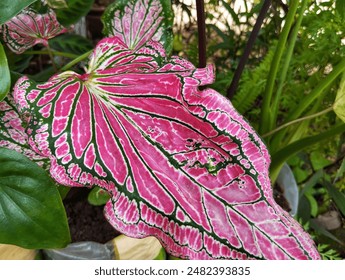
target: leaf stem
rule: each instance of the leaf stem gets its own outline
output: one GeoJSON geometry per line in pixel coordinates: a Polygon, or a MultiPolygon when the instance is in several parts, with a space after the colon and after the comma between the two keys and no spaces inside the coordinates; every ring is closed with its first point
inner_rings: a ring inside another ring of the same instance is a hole
{"type": "MultiPolygon", "coordinates": [[[[60,56],[74,59],[75,58],[79,56],[71,53],[67,53],[65,52],[55,51],[51,50],[51,54],[53,54],[55,56],[60,56]]],[[[49,52],[44,50],[39,50],[41,51],[26,51],[24,54],[30,55],[41,54],[45,55],[43,54],[49,55],[49,52]]]]}
{"type": "Polygon", "coordinates": [[[320,112],[310,115],[297,119],[294,120],[284,124],[267,133],[261,136],[264,138],[265,138],[276,133],[277,132],[285,128],[300,122],[307,120],[312,119],[327,113],[331,111],[333,111],[333,106],[332,106],[320,112]]]}
{"type": "Polygon", "coordinates": [[[198,67],[201,68],[205,68],[206,66],[206,42],[205,21],[204,0],[196,0],[197,17],[198,31],[198,38],[199,58],[199,63],[198,67]]]}
{"type": "Polygon", "coordinates": [[[73,60],[68,63],[59,70],[61,71],[65,71],[69,69],[74,66],[74,65],[87,58],[92,52],[92,50],[89,51],[79,56],[73,60]]]}
{"type": "Polygon", "coordinates": [[[232,99],[235,94],[243,71],[246,63],[247,63],[251,50],[255,42],[261,28],[263,22],[271,5],[272,0],[264,0],[264,2],[261,9],[255,24],[248,40],[243,54],[240,59],[239,63],[235,71],[234,76],[229,87],[227,91],[227,98],[232,99]]]}
{"type": "Polygon", "coordinates": [[[50,47],[48,43],[46,46],[46,47],[48,54],[52,63],[53,68],[56,73],[58,69],[56,63],[55,65],[54,56],[50,47]]]}

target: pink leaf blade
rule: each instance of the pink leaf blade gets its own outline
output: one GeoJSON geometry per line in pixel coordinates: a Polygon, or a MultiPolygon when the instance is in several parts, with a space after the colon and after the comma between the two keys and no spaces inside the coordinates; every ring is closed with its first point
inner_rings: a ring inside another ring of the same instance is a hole
{"type": "Polygon", "coordinates": [[[3,39],[5,43],[13,52],[18,54],[22,53],[33,46],[37,44],[42,44],[46,47],[48,43],[48,40],[60,34],[67,32],[68,30],[59,24],[56,18],[55,12],[52,10],[45,14],[39,14],[34,11],[30,9],[25,9],[18,15],[12,19],[1,26],[1,31],[3,35],[3,39]]]}
{"type": "Polygon", "coordinates": [[[93,55],[90,68],[85,76],[70,72],[57,75],[44,84],[33,86],[27,78],[23,78],[17,83],[14,97],[21,110],[34,112],[29,124],[31,131],[29,142],[51,160],[51,175],[56,181],[70,186],[97,185],[108,191],[112,197],[105,210],[110,223],[117,229],[127,235],[139,238],[154,234],[172,255],[191,259],[300,258],[316,259],[320,257],[311,239],[295,221],[274,202],[268,173],[269,157],[267,149],[250,125],[238,114],[229,101],[211,89],[199,91],[198,86],[213,81],[212,67],[197,69],[185,60],[174,57],[167,61],[163,58],[157,59],[158,48],[150,46],[148,54],[144,55],[147,50],[126,50],[117,38],[108,38],[100,42],[93,55]],[[54,124],[50,116],[55,116],[60,110],[59,100],[65,100],[68,109],[62,116],[69,116],[61,127],[54,124]],[[132,59],[140,59],[142,68],[130,67],[132,59]],[[85,129],[80,128],[81,115],[85,122],[85,129]],[[270,241],[270,246],[261,246],[259,239],[264,244],[270,241]],[[58,133],[54,133],[55,126],[59,127],[58,133]],[[46,92],[53,95],[47,99],[46,92]]]}

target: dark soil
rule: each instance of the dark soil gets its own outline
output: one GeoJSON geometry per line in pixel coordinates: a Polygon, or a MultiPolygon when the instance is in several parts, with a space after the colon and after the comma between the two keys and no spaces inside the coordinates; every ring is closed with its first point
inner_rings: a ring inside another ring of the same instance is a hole
{"type": "Polygon", "coordinates": [[[89,190],[84,188],[72,188],[68,195],[64,201],[65,206],[69,224],[72,242],[87,241],[93,241],[101,243],[105,243],[112,239],[120,234],[108,223],[103,214],[103,210],[104,206],[93,206],[87,202],[87,197],[89,190]]]}

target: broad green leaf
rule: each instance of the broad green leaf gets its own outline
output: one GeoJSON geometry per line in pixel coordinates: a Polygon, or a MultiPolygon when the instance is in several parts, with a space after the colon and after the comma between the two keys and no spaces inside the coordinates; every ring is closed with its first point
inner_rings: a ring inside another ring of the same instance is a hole
{"type": "Polygon", "coordinates": [[[38,248],[58,248],[66,246],[70,242],[69,229],[65,212],[59,193],[56,188],[54,183],[44,170],[19,153],[4,148],[0,148],[0,222],[1,226],[0,237],[0,243],[14,244],[22,247],[31,249],[38,248]]]}
{"type": "Polygon", "coordinates": [[[59,22],[63,25],[65,26],[69,26],[77,22],[82,17],[86,15],[90,10],[94,2],[94,0],[66,0],[66,5],[67,3],[68,8],[60,8],[56,10],[57,17],[59,22]]]}
{"type": "Polygon", "coordinates": [[[63,34],[54,38],[49,41],[49,44],[51,48],[57,51],[80,55],[89,51],[94,48],[93,47],[92,42],[84,37],[79,35],[73,34],[63,34]]]}
{"type": "Polygon", "coordinates": [[[172,50],[173,44],[172,30],[173,18],[171,4],[171,0],[117,0],[107,8],[102,17],[102,19],[104,26],[104,35],[108,37],[115,36],[121,39],[129,49],[139,48],[150,40],[159,42],[163,45],[166,52],[169,55],[172,50]]]}
{"type": "Polygon", "coordinates": [[[98,187],[94,187],[91,191],[88,196],[88,202],[92,205],[97,206],[104,205],[109,201],[110,197],[110,195],[103,189],[98,187]]]}
{"type": "Polygon", "coordinates": [[[342,121],[345,122],[345,71],[344,73],[341,80],[338,91],[337,92],[336,99],[333,106],[333,110],[342,121]]]}
{"type": "Polygon", "coordinates": [[[31,4],[37,1],[38,0],[1,0],[0,9],[0,25],[8,21],[9,20],[25,8],[31,4]]]}
{"type": "Polygon", "coordinates": [[[3,47],[1,43],[0,44],[0,101],[3,100],[10,90],[11,82],[11,78],[7,60],[6,54],[3,47]]]}

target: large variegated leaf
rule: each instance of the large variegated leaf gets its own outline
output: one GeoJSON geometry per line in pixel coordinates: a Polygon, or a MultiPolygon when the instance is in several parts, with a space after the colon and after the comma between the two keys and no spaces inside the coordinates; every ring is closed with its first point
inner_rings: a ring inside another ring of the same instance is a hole
{"type": "Polygon", "coordinates": [[[211,89],[199,91],[198,87],[212,82],[214,78],[213,68],[197,69],[186,60],[176,57],[166,60],[162,46],[158,43],[151,41],[137,50],[130,49],[120,38],[108,38],[101,41],[92,54],[88,71],[83,76],[70,71],[54,76],[47,83],[37,84],[24,77],[17,82],[14,95],[20,111],[25,115],[30,114],[27,131],[32,148],[51,160],[51,176],[60,183],[72,186],[98,185],[108,191],[112,197],[106,206],[106,214],[111,224],[118,230],[131,237],[157,236],[169,253],[182,258],[199,259],[225,258],[232,259],[318,259],[319,255],[311,239],[294,219],[274,202],[268,174],[269,156],[265,146],[252,128],[235,110],[229,101],[211,89]]]}
{"type": "Polygon", "coordinates": [[[151,39],[161,43],[168,54],[172,51],[172,22],[173,18],[170,0],[117,0],[107,8],[102,18],[104,26],[104,32],[105,36],[115,36],[119,38],[131,49],[139,48],[151,39]]]}
{"type": "Polygon", "coordinates": [[[56,18],[55,12],[52,10],[45,14],[39,14],[34,11],[30,9],[25,9],[19,14],[15,17],[1,26],[1,30],[4,41],[9,48],[14,52],[19,54],[37,44],[42,44],[47,46],[49,39],[67,31],[68,30],[59,24],[56,18]]]}
{"type": "Polygon", "coordinates": [[[18,152],[24,155],[42,167],[47,168],[49,163],[47,159],[30,148],[27,142],[28,138],[21,118],[20,118],[17,110],[13,103],[12,95],[8,95],[4,100],[0,102],[0,147],[7,148],[18,152]]]}

